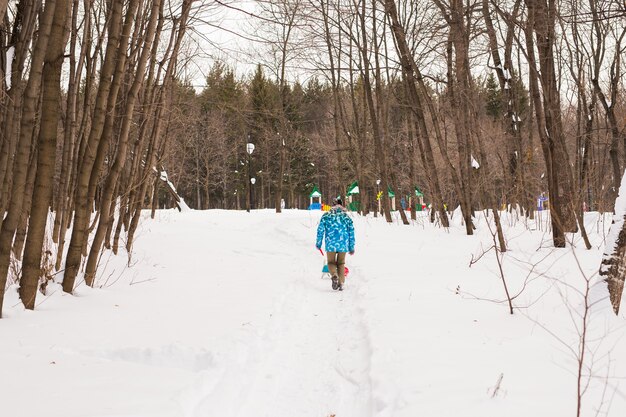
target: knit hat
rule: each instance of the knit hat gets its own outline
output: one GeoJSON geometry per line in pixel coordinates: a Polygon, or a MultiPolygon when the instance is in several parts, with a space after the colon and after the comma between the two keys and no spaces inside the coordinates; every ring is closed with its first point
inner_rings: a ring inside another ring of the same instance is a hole
{"type": "Polygon", "coordinates": [[[342,197],[338,196],[333,200],[333,205],[343,205],[342,197]]]}

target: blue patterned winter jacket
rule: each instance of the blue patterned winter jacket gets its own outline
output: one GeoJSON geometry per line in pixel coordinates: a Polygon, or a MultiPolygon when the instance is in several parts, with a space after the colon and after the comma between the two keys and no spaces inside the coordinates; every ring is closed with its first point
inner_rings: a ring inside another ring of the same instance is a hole
{"type": "Polygon", "coordinates": [[[353,252],[355,249],[355,243],[354,226],[352,220],[342,208],[332,208],[329,212],[325,213],[321,218],[317,231],[317,236],[316,247],[321,249],[323,237],[325,237],[326,249],[327,252],[353,252]]]}

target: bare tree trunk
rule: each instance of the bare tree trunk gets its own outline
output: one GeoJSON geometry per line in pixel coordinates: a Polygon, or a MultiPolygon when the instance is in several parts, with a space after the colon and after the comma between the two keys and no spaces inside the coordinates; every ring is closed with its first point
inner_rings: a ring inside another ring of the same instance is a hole
{"type": "Polygon", "coordinates": [[[340,83],[341,75],[340,68],[335,66],[335,61],[329,23],[329,10],[330,2],[325,0],[320,0],[320,7],[324,24],[324,36],[329,59],[329,71],[331,76],[331,80],[333,95],[333,122],[337,159],[336,179],[338,184],[344,184],[343,174],[342,176],[343,168],[341,142],[341,119],[340,88],[340,83]]]}
{"type": "MultiPolygon", "coordinates": [[[[84,40],[82,44],[78,64],[76,62],[75,54],[78,32],[78,25],[77,21],[79,12],[79,0],[73,0],[73,5],[69,60],[70,60],[69,75],[69,81],[67,97],[65,132],[59,184],[58,196],[56,204],[54,228],[52,236],[53,242],[58,243],[61,254],[63,249],[66,231],[62,228],[63,220],[68,214],[66,213],[69,203],[71,197],[69,193],[70,177],[71,171],[74,164],[73,158],[77,124],[76,114],[80,80],[81,79],[82,69],[87,51],[88,40],[84,40]]],[[[85,28],[84,32],[88,37],[91,30],[90,19],[87,12],[85,19],[85,28]]],[[[86,6],[88,11],[91,0],[88,0],[86,6]]]]}
{"type": "Polygon", "coordinates": [[[160,0],[155,0],[152,4],[149,24],[146,30],[145,40],[141,47],[141,55],[135,73],[135,78],[128,94],[126,102],[126,111],[123,117],[121,131],[118,141],[118,145],[115,160],[106,179],[100,206],[100,221],[95,235],[92,244],[85,271],[85,281],[87,285],[93,286],[99,254],[103,243],[106,231],[110,227],[113,220],[111,206],[114,201],[114,191],[127,156],[128,141],[134,110],[140,87],[144,79],[146,67],[154,38],[160,7],[160,0]]]}
{"type": "Polygon", "coordinates": [[[115,230],[112,247],[111,248],[114,254],[118,255],[119,243],[122,227],[124,226],[124,221],[127,216],[127,205],[123,204],[120,207],[120,211],[115,230]]]}
{"type": "Polygon", "coordinates": [[[530,70],[530,92],[533,102],[536,115],[538,131],[541,141],[546,166],[549,196],[550,200],[550,214],[552,226],[553,241],[554,247],[565,247],[565,231],[567,230],[563,221],[565,205],[561,197],[560,169],[558,165],[562,162],[557,155],[557,141],[563,138],[557,135],[562,133],[553,122],[552,116],[556,110],[560,122],[560,105],[555,108],[554,99],[555,80],[554,75],[554,63],[551,59],[552,55],[552,45],[554,33],[549,31],[548,16],[544,0],[525,0],[528,7],[528,21],[525,28],[527,51],[530,70]],[[539,59],[542,64],[541,70],[537,64],[534,50],[535,48],[533,30],[537,31],[537,38],[541,40],[543,47],[539,59]],[[544,98],[542,102],[539,86],[539,71],[546,80],[541,81],[544,93],[544,98]],[[544,75],[543,66],[548,70],[544,75]],[[550,115],[546,115],[546,111],[550,111],[550,115]],[[538,6],[542,1],[543,7],[538,6]],[[536,23],[539,18],[540,24],[536,23]]]}
{"type": "MultiPolygon", "coordinates": [[[[599,3],[591,0],[589,4],[592,15],[592,31],[594,36],[591,43],[591,53],[590,59],[592,66],[591,82],[595,94],[594,98],[599,100],[605,113],[611,134],[611,141],[609,153],[612,171],[612,186],[610,195],[615,199],[620,186],[621,170],[619,155],[620,141],[626,150],[626,133],[620,131],[615,111],[616,104],[619,100],[618,95],[621,76],[621,60],[623,55],[622,42],[626,33],[626,27],[622,27],[618,37],[617,33],[614,47],[615,53],[609,72],[609,99],[602,89],[599,81],[601,70],[602,62],[606,53],[606,40],[609,30],[613,30],[611,25],[606,25],[602,22],[602,18],[598,13],[599,3]]],[[[623,157],[626,162],[626,152],[623,157]]]]}
{"type": "MultiPolygon", "coordinates": [[[[541,102],[535,102],[536,110],[539,106],[543,106],[543,120],[546,133],[540,135],[546,142],[543,148],[547,166],[551,167],[548,171],[551,215],[553,226],[553,240],[556,247],[565,247],[564,232],[575,232],[577,228],[573,195],[574,193],[571,166],[566,148],[562,125],[559,92],[557,85],[554,54],[556,7],[554,0],[525,0],[530,18],[528,25],[532,27],[537,37],[537,49],[539,60],[539,68],[531,62],[531,72],[541,79],[543,98],[541,102]]],[[[532,33],[527,33],[527,37],[532,37],[532,33]]],[[[529,48],[528,53],[530,61],[531,52],[529,48]]]]}
{"type": "Polygon", "coordinates": [[[502,124],[505,131],[508,156],[508,173],[511,177],[512,204],[518,203],[524,208],[527,204],[527,200],[523,198],[524,188],[524,161],[520,119],[518,105],[519,101],[518,94],[514,86],[513,69],[511,57],[511,52],[514,32],[517,28],[514,23],[519,11],[521,0],[516,0],[511,18],[506,21],[507,27],[507,33],[505,47],[504,63],[500,57],[499,46],[489,7],[489,0],[482,0],[482,11],[489,40],[489,49],[494,65],[493,69],[497,76],[502,94],[501,103],[502,107],[507,109],[502,120],[502,124]]]}
{"type": "Polygon", "coordinates": [[[85,140],[84,154],[81,159],[81,164],[76,179],[76,186],[74,224],[65,264],[65,272],[63,282],[63,290],[68,293],[72,292],[81,262],[83,246],[86,240],[91,211],[91,202],[88,197],[89,189],[89,182],[96,154],[103,130],[104,125],[115,64],[119,54],[126,54],[120,47],[120,34],[123,0],[112,0],[108,39],[104,61],[100,70],[100,77],[89,137],[85,140]]]}
{"type": "Polygon", "coordinates": [[[491,207],[494,218],[494,222],[496,227],[496,232],[500,248],[496,250],[503,253],[507,251],[507,248],[501,223],[498,205],[494,190],[493,191],[494,184],[490,179],[493,174],[491,170],[486,150],[483,141],[482,135],[476,131],[475,134],[477,140],[482,162],[481,168],[479,168],[483,181],[486,186],[485,193],[487,201],[487,207],[491,207]]]}
{"type": "Polygon", "coordinates": [[[48,42],[43,69],[41,126],[38,141],[37,171],[35,181],[31,212],[25,246],[21,280],[19,291],[20,297],[26,309],[34,309],[37,289],[41,271],[42,250],[44,241],[49,207],[51,202],[59,117],[59,101],[61,92],[60,79],[64,57],[66,22],[72,3],[68,2],[60,2],[55,7],[54,18],[48,42]]]}
{"type": "Polygon", "coordinates": [[[471,180],[472,167],[471,162],[472,157],[470,136],[471,130],[468,112],[471,107],[469,79],[469,30],[466,26],[464,20],[466,14],[461,0],[451,0],[449,14],[446,7],[436,0],[450,27],[450,38],[448,44],[448,86],[452,100],[452,109],[454,117],[454,124],[459,157],[460,188],[458,197],[461,203],[461,209],[467,234],[472,236],[474,227],[472,219],[471,180]],[[454,59],[451,53],[454,47],[454,59]]]}
{"type": "MultiPolygon", "coordinates": [[[[33,53],[29,78],[24,95],[18,149],[15,157],[13,171],[13,184],[10,203],[7,215],[2,223],[2,228],[0,232],[0,317],[2,309],[2,304],[10,260],[11,249],[14,235],[19,222],[24,196],[31,143],[34,130],[34,122],[43,70],[43,64],[55,10],[55,0],[48,0],[46,4],[40,19],[39,34],[33,53]]],[[[56,125],[54,131],[56,135],[56,125]]]]}
{"type": "MultiPolygon", "coordinates": [[[[149,138],[147,134],[148,128],[148,121],[150,116],[154,111],[154,107],[158,104],[156,98],[158,94],[155,80],[160,79],[160,75],[165,63],[165,59],[158,64],[158,70],[155,78],[155,69],[157,65],[157,51],[159,44],[159,38],[163,28],[163,17],[164,1],[161,5],[155,39],[151,53],[149,69],[143,96],[144,107],[140,119],[140,128],[139,133],[134,145],[132,162],[130,167],[127,205],[126,214],[124,221],[124,226],[127,233],[127,239],[126,248],[129,253],[132,246],[132,242],[135,230],[138,224],[138,218],[134,214],[143,207],[143,201],[145,197],[145,189],[149,177],[145,168],[142,170],[140,165],[143,155],[144,142],[149,138]]],[[[175,37],[173,32],[170,37],[170,41],[165,53],[165,57],[170,56],[175,37]]],[[[151,154],[153,147],[153,138],[150,138],[150,142],[148,142],[147,159],[151,159],[151,154]]]]}
{"type": "MultiPolygon", "coordinates": [[[[275,213],[281,213],[281,203],[283,192],[284,174],[285,170],[286,158],[286,153],[285,138],[279,136],[279,142],[278,144],[280,157],[278,177],[277,180],[277,187],[275,193],[275,213]]],[[[283,97],[283,101],[285,108],[286,106],[285,99],[283,97]]]]}
{"type": "Polygon", "coordinates": [[[12,248],[13,256],[18,260],[22,260],[24,246],[29,218],[32,204],[32,200],[35,178],[37,170],[37,151],[35,148],[29,164],[29,168],[26,185],[25,186],[24,206],[25,210],[22,211],[12,248]]]}
{"type": "Polygon", "coordinates": [[[176,66],[176,58],[186,30],[187,22],[191,8],[192,0],[183,0],[181,15],[178,21],[179,25],[177,30],[173,29],[168,48],[170,59],[164,77],[164,79],[156,105],[156,111],[154,124],[151,135],[151,143],[150,148],[146,157],[146,161],[140,189],[135,200],[135,205],[131,221],[128,232],[127,245],[127,251],[131,252],[135,232],[138,225],[142,207],[146,195],[148,183],[148,178],[151,178],[152,167],[155,165],[159,138],[161,137],[162,123],[162,110],[166,102],[176,66]]]}
{"type": "MultiPolygon", "coordinates": [[[[0,132],[2,136],[2,145],[0,149],[0,213],[4,213],[11,197],[11,189],[13,177],[12,169],[20,135],[20,126],[21,122],[19,109],[23,104],[23,96],[27,94],[24,90],[24,69],[26,58],[31,55],[30,46],[42,1],[21,0],[17,5],[13,28],[7,48],[13,50],[13,58],[11,64],[11,74],[4,74],[3,79],[9,78],[11,86],[2,101],[5,105],[2,117],[3,128],[0,132]]],[[[0,225],[3,220],[0,215],[0,225]]],[[[40,21],[40,30],[43,28],[40,21]]],[[[0,73],[5,73],[3,68],[0,73]]]]}
{"type": "MultiPolygon", "coordinates": [[[[566,45],[572,65],[569,66],[571,75],[577,86],[578,90],[576,118],[576,126],[577,130],[576,139],[576,157],[574,182],[578,192],[574,195],[574,211],[581,233],[584,242],[587,249],[591,249],[591,245],[586,230],[584,222],[584,186],[587,174],[590,151],[590,142],[591,130],[593,126],[593,117],[590,115],[593,108],[589,109],[587,105],[587,100],[585,88],[583,81],[587,68],[584,62],[583,50],[580,46],[581,39],[578,29],[578,23],[575,18],[571,23],[573,35],[572,38],[575,50],[573,50],[568,42],[566,45]]],[[[596,96],[592,93],[592,106],[595,106],[596,100],[596,96]]]]}
{"type": "MultiPolygon", "coordinates": [[[[611,142],[609,150],[612,172],[612,179],[613,185],[611,195],[616,196],[619,186],[621,169],[619,159],[619,147],[621,141],[626,141],[626,136],[621,133],[617,122],[617,118],[615,114],[615,101],[608,102],[605,95],[600,86],[597,78],[593,78],[592,81],[595,93],[605,111],[609,125],[611,136],[611,142]]],[[[615,62],[617,62],[617,68],[618,76],[614,78],[615,86],[614,91],[618,91],[617,82],[619,78],[619,57],[620,53],[616,52],[615,62]]],[[[613,101],[617,98],[616,94],[612,97],[613,101]]],[[[615,64],[614,62],[613,68],[615,68],[615,64]]]]}
{"type": "MultiPolygon", "coordinates": [[[[409,147],[409,152],[410,163],[409,167],[410,187],[409,189],[410,193],[410,197],[408,203],[410,206],[410,210],[411,220],[417,220],[416,209],[416,201],[415,203],[416,192],[415,188],[417,183],[417,179],[415,167],[416,154],[415,151],[415,135],[412,123],[411,122],[411,113],[407,111],[407,128],[409,147]]],[[[405,92],[406,90],[406,82],[404,82],[405,86],[405,92]]],[[[422,156],[422,163],[424,160],[422,156]]],[[[425,166],[425,163],[422,164],[425,166]]]]}
{"type": "MultiPolygon", "coordinates": [[[[110,142],[114,132],[119,103],[117,101],[121,87],[127,71],[128,49],[132,25],[136,19],[136,15],[140,0],[130,0],[125,15],[115,68],[107,102],[107,110],[102,131],[90,176],[87,196],[89,205],[93,204],[96,194],[96,189],[99,182],[104,161],[106,157],[110,142]]],[[[101,202],[97,201],[96,206],[101,202]]]]}
{"type": "Polygon", "coordinates": [[[0,0],[0,22],[4,20],[4,19],[8,4],[8,0],[0,0]]]}
{"type": "Polygon", "coordinates": [[[297,17],[299,15],[300,1],[291,1],[283,3],[284,7],[283,11],[286,21],[282,23],[281,37],[282,36],[280,48],[281,57],[279,83],[282,114],[282,122],[283,128],[277,144],[280,155],[279,169],[277,183],[277,187],[275,191],[275,209],[276,213],[281,213],[281,202],[283,194],[284,175],[285,169],[287,148],[286,147],[286,137],[291,130],[287,118],[287,88],[285,76],[289,44],[290,44],[297,17]]]}
{"type": "MultiPolygon", "coordinates": [[[[377,107],[374,102],[373,91],[370,75],[370,63],[366,25],[366,16],[365,1],[363,1],[360,15],[361,33],[361,44],[360,49],[363,62],[363,83],[370,119],[372,126],[374,143],[377,161],[381,178],[381,185],[383,189],[383,193],[386,193],[389,188],[389,172],[386,159],[386,153],[383,144],[382,130],[379,121],[379,116],[377,112],[377,107]]],[[[390,224],[392,221],[388,198],[382,199],[382,206],[386,221],[390,224]]]]}
{"type": "Polygon", "coordinates": [[[417,140],[420,151],[424,158],[423,160],[427,170],[427,176],[433,197],[433,210],[438,212],[443,226],[449,228],[449,219],[443,203],[443,197],[440,186],[436,167],[423,109],[419,94],[416,85],[421,75],[412,55],[406,39],[406,33],[399,20],[396,4],[394,0],[385,0],[385,10],[391,21],[392,32],[396,41],[396,46],[400,58],[406,86],[408,93],[408,97],[415,120],[417,140]]]}

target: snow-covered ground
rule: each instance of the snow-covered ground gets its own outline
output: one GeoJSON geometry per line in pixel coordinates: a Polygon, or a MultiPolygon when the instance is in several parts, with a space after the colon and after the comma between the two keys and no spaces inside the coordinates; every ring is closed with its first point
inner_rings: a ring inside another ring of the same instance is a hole
{"type": "MultiPolygon", "coordinates": [[[[515,314],[510,316],[494,250],[482,255],[493,243],[482,213],[476,236],[466,236],[457,216],[448,232],[420,219],[409,226],[355,216],[357,252],[347,260],[350,271],[345,292],[332,292],[329,280],[320,278],[323,258],[314,248],[315,231],[321,212],[287,211],[278,216],[271,211],[239,212],[220,211],[158,212],[156,220],[143,220],[129,268],[126,255],[103,258],[98,290],[80,286],[75,297],[63,294],[59,286],[51,286],[48,297],[39,296],[36,312],[22,310],[15,288],[9,289],[0,326],[0,415],[14,417],[201,417],[370,417],[481,417],[576,416],[579,333],[583,329],[585,276],[595,283],[607,227],[596,213],[585,218],[595,247],[588,252],[576,236],[574,249],[552,249],[545,218],[529,221],[506,216],[506,235],[510,249],[502,259],[505,278],[514,299],[515,314]]],[[[626,416],[625,303],[619,317],[613,317],[602,282],[591,289],[584,374],[583,416],[626,416]]]]}

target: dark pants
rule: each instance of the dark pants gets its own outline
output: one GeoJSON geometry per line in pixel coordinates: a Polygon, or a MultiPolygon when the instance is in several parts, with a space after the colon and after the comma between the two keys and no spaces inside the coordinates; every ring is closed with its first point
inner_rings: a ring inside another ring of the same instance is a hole
{"type": "Polygon", "coordinates": [[[328,268],[331,276],[338,276],[340,285],[343,285],[345,278],[345,264],[346,252],[327,252],[328,268]]]}

